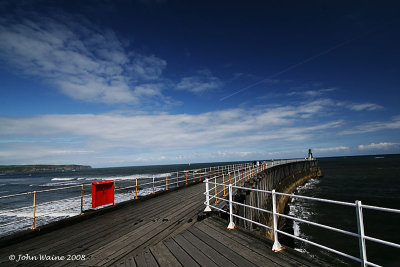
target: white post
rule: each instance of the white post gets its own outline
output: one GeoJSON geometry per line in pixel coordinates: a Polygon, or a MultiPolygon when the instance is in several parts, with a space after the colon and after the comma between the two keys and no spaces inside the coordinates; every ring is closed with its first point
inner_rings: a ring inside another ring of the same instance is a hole
{"type": "Polygon", "coordinates": [[[276,197],[275,190],[276,189],[272,190],[272,195],[273,213],[273,225],[274,239],[274,243],[272,249],[275,252],[277,252],[281,250],[282,248],[281,244],[279,243],[277,229],[278,228],[277,223],[276,206],[276,197]]]}
{"type": "Polygon", "coordinates": [[[232,199],[232,184],[229,184],[229,208],[230,220],[229,224],[227,228],[231,230],[235,228],[235,225],[233,221],[233,216],[232,199]]]}
{"type": "Polygon", "coordinates": [[[206,207],[204,211],[205,212],[210,212],[211,210],[211,208],[209,206],[209,197],[210,199],[209,192],[209,184],[208,179],[205,180],[206,186],[206,207]]]}
{"type": "Polygon", "coordinates": [[[363,221],[362,206],[361,201],[356,200],[358,201],[355,202],[356,206],[357,223],[359,238],[360,257],[362,261],[360,265],[364,267],[368,265],[366,264],[367,260],[366,248],[364,236],[364,226],[363,221]]]}

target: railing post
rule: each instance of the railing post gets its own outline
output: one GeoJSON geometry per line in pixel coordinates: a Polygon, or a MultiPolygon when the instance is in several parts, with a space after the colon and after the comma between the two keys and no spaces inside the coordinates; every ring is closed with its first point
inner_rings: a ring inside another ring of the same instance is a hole
{"type": "Polygon", "coordinates": [[[359,238],[360,257],[362,261],[361,264],[361,266],[365,267],[366,266],[367,258],[365,241],[364,236],[364,226],[363,219],[362,206],[361,201],[357,201],[359,200],[355,201],[356,207],[357,223],[359,238]]]}
{"type": "Polygon", "coordinates": [[[36,209],[36,191],[34,191],[33,194],[33,224],[31,229],[36,229],[35,225],[35,221],[36,215],[35,217],[36,209]]]}
{"type": "Polygon", "coordinates": [[[81,210],[80,215],[84,214],[83,213],[83,191],[84,185],[81,185],[81,210]]]}
{"type": "Polygon", "coordinates": [[[186,180],[186,186],[188,184],[187,177],[187,171],[185,172],[186,180]]]}
{"type": "Polygon", "coordinates": [[[233,221],[233,210],[232,205],[233,207],[232,202],[232,184],[229,184],[228,191],[229,189],[229,211],[230,221],[228,227],[226,228],[231,230],[235,228],[235,225],[233,221]]]}
{"type": "Polygon", "coordinates": [[[155,189],[154,184],[155,180],[154,182],[154,174],[153,176],[153,195],[155,193],[155,189]]]}
{"type": "Polygon", "coordinates": [[[276,206],[276,197],[275,190],[276,189],[272,190],[272,195],[273,213],[273,225],[274,239],[274,243],[272,249],[275,252],[280,251],[282,248],[281,244],[279,243],[277,229],[278,225],[277,223],[276,206]]]}
{"type": "Polygon", "coordinates": [[[225,174],[224,173],[222,174],[223,178],[223,196],[225,199],[226,195],[225,180],[225,174]]]}
{"type": "Polygon", "coordinates": [[[214,178],[215,182],[215,203],[217,204],[218,203],[217,194],[217,178],[216,177],[214,178]]]}
{"type": "Polygon", "coordinates": [[[136,178],[135,194],[135,199],[139,198],[138,197],[137,195],[138,191],[138,178],[136,178]]]}
{"type": "Polygon", "coordinates": [[[209,183],[208,181],[210,180],[206,179],[205,181],[206,185],[206,207],[204,211],[205,212],[210,212],[211,210],[209,204],[210,195],[209,194],[209,183]]]}
{"type": "Polygon", "coordinates": [[[177,187],[179,187],[178,173],[177,171],[177,187]]]}

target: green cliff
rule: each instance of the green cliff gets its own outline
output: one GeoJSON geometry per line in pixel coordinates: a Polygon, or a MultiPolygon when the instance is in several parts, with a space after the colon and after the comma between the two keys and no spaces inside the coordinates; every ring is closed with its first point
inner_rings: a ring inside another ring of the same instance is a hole
{"type": "Polygon", "coordinates": [[[24,172],[28,172],[49,171],[74,171],[78,170],[91,169],[91,166],[77,165],[0,165],[0,173],[24,172]]]}

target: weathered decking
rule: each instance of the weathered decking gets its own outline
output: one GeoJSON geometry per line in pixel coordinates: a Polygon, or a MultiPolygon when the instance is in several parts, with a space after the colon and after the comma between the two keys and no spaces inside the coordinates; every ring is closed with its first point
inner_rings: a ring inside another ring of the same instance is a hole
{"type": "Polygon", "coordinates": [[[203,183],[172,191],[144,201],[134,201],[129,205],[59,229],[4,247],[0,249],[0,265],[5,266],[21,265],[38,266],[61,266],[68,265],[101,266],[119,265],[126,266],[236,266],[295,266],[304,265],[310,266],[314,265],[289,249],[279,253],[273,253],[269,242],[253,238],[237,230],[228,231],[225,225],[216,219],[209,218],[197,223],[197,216],[204,208],[204,185],[203,183]],[[85,255],[85,261],[42,261],[38,260],[17,262],[8,260],[10,255],[16,255],[17,260],[20,254],[32,256],[46,255],[50,256],[85,255]]]}
{"type": "Polygon", "coordinates": [[[293,251],[284,251],[276,253],[271,250],[271,243],[257,238],[251,237],[240,231],[231,231],[226,229],[226,224],[215,218],[209,218],[203,221],[198,222],[181,233],[161,242],[154,246],[147,249],[138,255],[122,259],[114,266],[244,266],[248,267],[253,266],[321,266],[306,259],[301,255],[293,251]]]}

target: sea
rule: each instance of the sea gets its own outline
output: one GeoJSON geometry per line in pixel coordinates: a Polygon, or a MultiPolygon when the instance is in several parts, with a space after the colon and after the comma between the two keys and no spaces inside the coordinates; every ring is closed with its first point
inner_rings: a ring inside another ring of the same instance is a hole
{"type": "MultiPolygon", "coordinates": [[[[317,179],[312,179],[296,190],[295,194],[354,203],[358,199],[362,204],[396,209],[400,209],[400,155],[380,155],[322,158],[318,160],[324,177],[317,179]]],[[[357,222],[356,211],[354,207],[350,207],[308,200],[292,199],[289,204],[289,214],[311,221],[357,233],[357,222]]],[[[358,238],[334,232],[306,224],[294,222],[293,226],[295,235],[349,254],[360,258],[358,238]]],[[[363,209],[365,235],[400,244],[400,214],[363,209]]],[[[400,250],[366,240],[367,256],[368,261],[384,266],[400,266],[400,250]]],[[[357,262],[312,246],[300,241],[295,241],[295,249],[325,261],[335,266],[360,266],[357,262]]]]}
{"type": "MultiPolygon", "coordinates": [[[[189,170],[198,174],[198,169],[230,164],[239,162],[225,162],[223,163],[213,163],[104,168],[74,171],[57,171],[4,174],[0,175],[0,237],[8,235],[32,227],[32,212],[33,194],[27,194],[9,198],[1,198],[3,196],[27,192],[49,190],[45,192],[36,193],[36,227],[53,221],[79,214],[81,201],[81,186],[59,190],[52,190],[84,184],[84,210],[91,209],[91,182],[113,179],[120,190],[116,190],[115,201],[117,203],[135,198],[135,182],[138,177],[139,190],[137,195],[141,196],[153,193],[150,183],[154,174],[156,182],[168,175],[172,181],[178,172],[189,170]]],[[[400,209],[400,155],[379,155],[321,158],[317,159],[324,177],[310,180],[296,190],[295,194],[354,203],[358,199],[364,204],[390,208],[400,209]]],[[[288,213],[304,219],[357,233],[356,208],[293,198],[289,203],[288,213]]],[[[359,257],[358,239],[303,223],[294,222],[292,227],[295,235],[327,246],[354,256],[359,257]]],[[[365,234],[369,236],[400,244],[400,214],[363,209],[365,234]]],[[[383,266],[400,266],[400,254],[398,249],[366,241],[368,260],[383,266]]],[[[336,266],[359,266],[359,263],[295,240],[294,249],[336,266]]],[[[155,191],[164,189],[156,187],[155,191]]]]}

